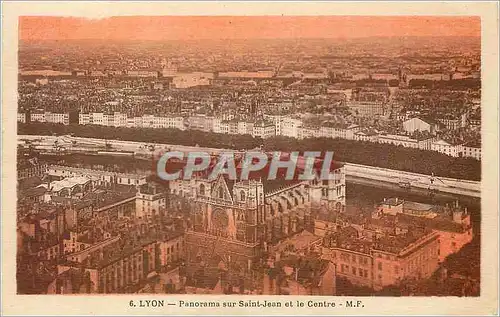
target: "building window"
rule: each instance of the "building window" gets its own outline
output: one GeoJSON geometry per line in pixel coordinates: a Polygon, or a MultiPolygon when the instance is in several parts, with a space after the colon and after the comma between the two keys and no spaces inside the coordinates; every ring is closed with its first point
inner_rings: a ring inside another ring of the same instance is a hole
{"type": "Polygon", "coordinates": [[[380,262],[378,262],[378,269],[381,270],[382,270],[382,263],[380,262]]]}

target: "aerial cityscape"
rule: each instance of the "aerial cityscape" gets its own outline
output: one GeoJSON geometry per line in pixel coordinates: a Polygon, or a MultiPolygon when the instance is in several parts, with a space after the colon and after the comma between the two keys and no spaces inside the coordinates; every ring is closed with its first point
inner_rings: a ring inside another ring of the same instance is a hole
{"type": "Polygon", "coordinates": [[[98,20],[48,17],[20,17],[18,59],[17,152],[17,294],[88,294],[99,293],[375,296],[480,296],[481,149],[481,44],[479,20],[465,17],[430,18],[346,17],[309,19],[300,17],[134,17],[115,17],[98,20]],[[287,167],[280,167],[276,178],[269,177],[268,167],[243,178],[246,159],[256,153],[285,162],[300,152],[293,173],[306,172],[309,151],[319,152],[317,164],[326,161],[325,153],[334,153],[324,179],[286,178],[287,167]],[[167,180],[158,175],[162,155],[175,151],[186,155],[187,159],[168,160],[166,166],[186,174],[190,153],[208,153],[210,164],[183,178],[167,180]],[[223,153],[231,153],[237,180],[223,173],[214,179],[207,176],[223,153]],[[250,30],[254,18],[261,32],[250,30]],[[132,25],[126,33],[119,26],[132,25]]]}

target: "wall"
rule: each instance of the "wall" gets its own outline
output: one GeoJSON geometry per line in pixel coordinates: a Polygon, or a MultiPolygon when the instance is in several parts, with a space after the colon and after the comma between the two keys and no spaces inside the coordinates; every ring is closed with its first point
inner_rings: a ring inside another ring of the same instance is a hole
{"type": "MultiPolygon", "coordinates": [[[[349,163],[345,163],[345,171],[347,176],[352,176],[370,179],[397,184],[403,179],[410,182],[412,187],[416,187],[426,189],[431,185],[430,180],[431,176],[427,175],[388,169],[349,163]]],[[[445,192],[475,197],[480,197],[481,195],[480,182],[440,177],[438,182],[436,179],[432,185],[432,189],[445,192]]]]}

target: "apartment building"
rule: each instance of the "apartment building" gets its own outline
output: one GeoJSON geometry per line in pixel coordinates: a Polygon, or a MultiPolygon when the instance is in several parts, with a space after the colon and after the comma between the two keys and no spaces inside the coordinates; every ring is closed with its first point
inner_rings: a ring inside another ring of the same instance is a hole
{"type": "Polygon", "coordinates": [[[69,125],[69,113],[62,113],[42,112],[32,112],[30,116],[30,121],[33,122],[38,122],[57,123],[67,125],[69,125]]]}
{"type": "Polygon", "coordinates": [[[140,117],[135,117],[129,118],[126,114],[118,112],[112,113],[79,113],[79,124],[85,125],[90,124],[107,126],[118,127],[133,127],[156,128],[175,128],[184,130],[186,129],[184,117],[178,116],[164,116],[144,115],[140,117]]]}
{"type": "Polygon", "coordinates": [[[299,139],[312,138],[321,137],[320,130],[318,127],[309,126],[307,127],[303,126],[296,129],[298,130],[298,134],[297,138],[299,139]]]}
{"type": "Polygon", "coordinates": [[[109,244],[90,253],[85,257],[85,260],[80,262],[72,259],[58,265],[58,276],[54,282],[56,287],[52,286],[52,292],[59,293],[71,293],[66,289],[58,287],[58,278],[61,278],[63,273],[69,270],[78,270],[87,274],[89,281],[88,293],[116,293],[125,292],[129,293],[140,290],[141,284],[146,281],[149,273],[153,272],[156,268],[155,263],[158,255],[157,248],[157,241],[145,239],[131,243],[123,243],[119,241],[109,244]]]}
{"type": "Polygon", "coordinates": [[[431,150],[448,155],[449,156],[456,157],[460,157],[462,152],[462,145],[460,144],[449,141],[450,142],[441,139],[434,141],[431,145],[431,150]]]}
{"type": "Polygon", "coordinates": [[[28,178],[36,176],[41,177],[47,172],[48,165],[45,163],[41,163],[35,159],[26,160],[28,159],[18,159],[17,166],[17,173],[18,181],[28,178]]]}
{"type": "Polygon", "coordinates": [[[108,185],[115,184],[136,186],[146,184],[146,175],[135,174],[117,173],[112,172],[89,169],[58,165],[50,165],[47,169],[48,174],[51,176],[64,177],[62,178],[70,177],[87,176],[93,179],[96,185],[108,185]]]}
{"type": "Polygon", "coordinates": [[[438,246],[438,260],[441,262],[448,256],[459,251],[463,246],[472,241],[473,237],[473,230],[471,221],[471,217],[466,208],[459,205],[457,200],[454,205],[437,206],[394,198],[385,199],[375,210],[372,217],[376,220],[384,217],[381,215],[387,215],[396,216],[397,222],[395,225],[397,233],[407,231],[409,227],[415,230],[431,230],[439,235],[438,246]]]}
{"type": "Polygon", "coordinates": [[[179,73],[174,76],[172,80],[172,87],[179,89],[184,89],[197,86],[205,86],[210,85],[214,77],[213,73],[193,72],[195,73],[179,73]]]}
{"type": "Polygon", "coordinates": [[[252,135],[255,137],[259,137],[265,139],[276,135],[276,131],[275,124],[269,121],[262,120],[257,122],[253,125],[253,130],[252,135]]]}
{"type": "Polygon", "coordinates": [[[153,217],[160,214],[160,212],[164,212],[166,207],[166,198],[165,194],[159,191],[157,187],[148,185],[144,185],[139,188],[138,194],[137,192],[135,202],[136,217],[145,219],[153,217]]]}
{"type": "Polygon", "coordinates": [[[282,135],[282,130],[283,122],[286,117],[287,116],[279,115],[270,115],[264,114],[264,119],[265,119],[274,123],[276,132],[276,135],[282,135]]]}
{"type": "Polygon", "coordinates": [[[379,115],[385,115],[385,107],[384,103],[377,101],[351,101],[347,103],[348,107],[354,115],[358,116],[367,117],[373,117],[379,115]]]}
{"type": "Polygon", "coordinates": [[[336,233],[328,235],[323,238],[323,258],[328,259],[337,266],[337,275],[346,278],[354,284],[369,287],[378,290],[390,285],[396,285],[406,277],[423,278],[430,277],[438,267],[439,259],[439,234],[431,231],[421,234],[417,237],[404,235],[382,238],[372,241],[362,238],[357,238],[357,230],[352,227],[347,227],[336,233]]]}
{"type": "Polygon", "coordinates": [[[445,116],[437,119],[437,121],[441,123],[449,130],[457,130],[457,129],[466,127],[468,122],[468,117],[467,113],[462,113],[462,114],[454,116],[450,115],[451,116],[445,116]]]}
{"type": "Polygon", "coordinates": [[[24,123],[26,123],[26,113],[17,113],[17,122],[24,123]]]}
{"type": "Polygon", "coordinates": [[[189,129],[196,130],[200,130],[206,132],[210,132],[214,130],[214,117],[207,116],[203,115],[194,115],[187,118],[187,125],[189,129]]]}
{"type": "Polygon", "coordinates": [[[481,161],[482,158],[482,151],[481,144],[478,142],[470,142],[462,145],[462,156],[465,157],[471,157],[481,161]]]}
{"type": "Polygon", "coordinates": [[[418,139],[411,138],[410,136],[402,135],[382,134],[378,136],[378,143],[386,144],[390,144],[394,145],[425,150],[431,150],[432,144],[436,139],[435,137],[429,137],[418,139]]]}
{"type": "Polygon", "coordinates": [[[357,141],[377,142],[378,140],[379,134],[376,132],[372,130],[368,130],[366,129],[364,130],[360,130],[353,135],[353,139],[357,141]]]}
{"type": "Polygon", "coordinates": [[[299,136],[299,129],[302,125],[302,120],[298,118],[289,117],[285,117],[281,122],[281,128],[280,126],[281,135],[291,137],[298,138],[299,136]]]}
{"type": "Polygon", "coordinates": [[[169,232],[158,242],[159,246],[159,253],[160,265],[163,267],[177,262],[185,258],[185,245],[184,236],[182,232],[169,232]]]}

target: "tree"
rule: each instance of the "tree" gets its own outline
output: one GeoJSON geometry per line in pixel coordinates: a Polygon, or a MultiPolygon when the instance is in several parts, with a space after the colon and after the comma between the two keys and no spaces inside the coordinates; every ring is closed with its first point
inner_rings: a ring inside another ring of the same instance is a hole
{"type": "Polygon", "coordinates": [[[261,146],[266,151],[334,151],[334,159],[338,161],[360,164],[430,175],[434,173],[436,177],[447,177],[477,181],[481,180],[481,162],[472,158],[454,158],[438,152],[409,148],[400,147],[393,145],[342,139],[322,138],[308,138],[300,140],[289,137],[279,136],[263,139],[249,135],[231,135],[206,132],[192,130],[188,132],[175,129],[132,128],[82,125],[69,125],[41,123],[18,124],[18,134],[60,135],[72,132],[75,136],[110,139],[115,139],[119,138],[130,141],[194,146],[198,144],[202,147],[243,150],[253,149],[261,146]]]}

